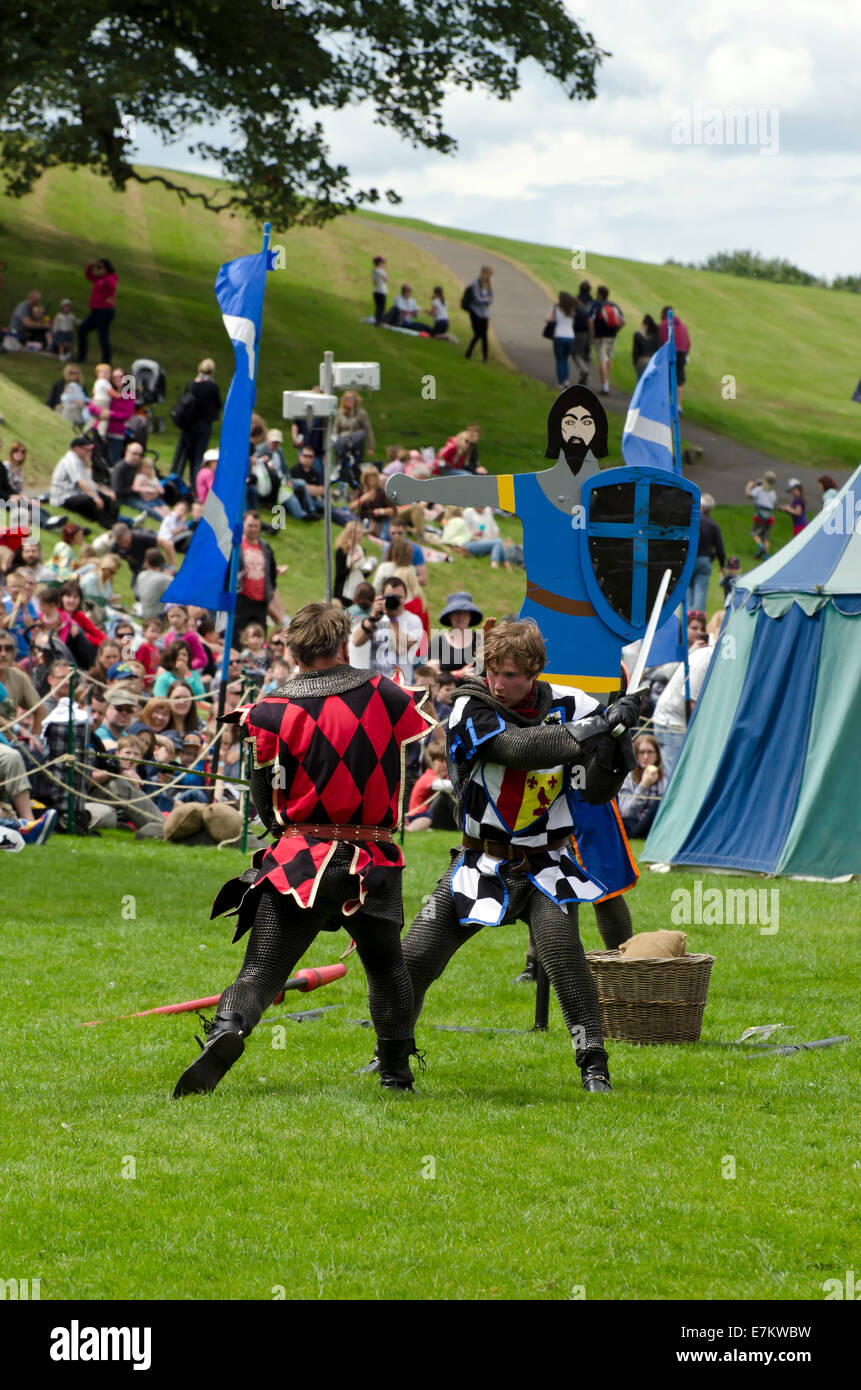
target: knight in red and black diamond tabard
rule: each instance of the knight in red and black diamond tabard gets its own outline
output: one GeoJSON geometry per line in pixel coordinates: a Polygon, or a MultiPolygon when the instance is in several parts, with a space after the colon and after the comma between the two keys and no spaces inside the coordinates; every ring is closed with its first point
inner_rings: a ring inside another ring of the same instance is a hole
{"type": "Polygon", "coordinates": [[[595,699],[576,688],[538,680],[547,656],[542,635],[533,620],[501,623],[486,635],[484,646],[485,678],[468,677],[458,685],[447,731],[448,758],[463,835],[462,846],[415,919],[402,945],[413,985],[418,1018],[428,986],[438,978],[457,949],[484,926],[500,926],[521,920],[529,924],[539,958],[557,995],[587,1092],[611,1090],[596,987],[578,932],[578,904],[592,903],[605,945],[614,946],[631,935],[630,914],[621,895],[636,883],[637,873],[614,801],[632,756],[629,732],[639,721],[638,697],[623,695],[605,711],[595,699]]]}
{"type": "Polygon", "coordinates": [[[403,1091],[413,1086],[409,1058],[415,1051],[413,1032],[414,997],[401,949],[403,856],[392,835],[401,820],[405,753],[409,744],[425,737],[437,721],[422,709],[428,692],[409,689],[380,674],[351,668],[348,657],[350,620],[341,608],[318,603],[299,609],[286,636],[300,673],[273,694],[225,717],[240,725],[253,744],[252,799],[274,843],[255,854],[250,868],[222,888],[213,905],[212,917],[228,912],[237,915],[236,941],[251,930],[244,961],[236,981],[223,993],[200,1055],[178,1081],[175,1096],[212,1090],[244,1049],[246,1040],[320,930],[349,929],[368,978],[370,1014],[377,1034],[382,1086],[403,1091]]]}

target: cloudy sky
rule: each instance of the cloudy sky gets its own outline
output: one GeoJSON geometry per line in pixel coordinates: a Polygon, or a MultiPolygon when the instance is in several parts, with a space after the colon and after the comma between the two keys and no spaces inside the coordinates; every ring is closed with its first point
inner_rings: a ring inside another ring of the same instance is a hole
{"type": "MultiPolygon", "coordinates": [[[[481,93],[454,92],[444,100],[445,129],[458,140],[458,155],[448,158],[413,148],[373,124],[371,109],[362,106],[324,118],[333,156],[351,167],[356,186],[394,187],[405,200],[395,212],[442,224],[649,261],[700,260],[714,250],[748,248],[787,258],[816,274],[861,273],[861,86],[857,78],[861,32],[861,8],[848,0],[774,0],[664,0],[660,7],[643,0],[583,0],[565,7],[610,55],[598,73],[598,97],[591,103],[568,102],[557,85],[533,64],[522,68],[522,89],[508,102],[491,102],[481,93]],[[745,126],[745,144],[727,142],[739,108],[755,113],[755,140],[745,126]]],[[[143,161],[191,168],[181,151],[167,152],[143,133],[137,144],[143,161]]]]}

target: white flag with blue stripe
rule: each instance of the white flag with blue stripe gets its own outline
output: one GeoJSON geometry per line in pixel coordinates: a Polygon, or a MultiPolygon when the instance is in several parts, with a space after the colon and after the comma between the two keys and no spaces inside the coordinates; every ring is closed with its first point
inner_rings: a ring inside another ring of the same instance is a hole
{"type": "Polygon", "coordinates": [[[630,402],[623,431],[621,448],[625,462],[630,466],[646,466],[674,470],[673,428],[670,387],[669,354],[672,348],[668,341],[653,355],[638,382],[630,402]]]}
{"type": "Polygon", "coordinates": [[[226,401],[219,443],[219,456],[214,481],[179,573],[163,596],[163,602],[191,603],[211,610],[232,611],[236,597],[227,591],[232,547],[240,541],[249,463],[251,418],[256,394],[256,373],[266,276],[275,253],[265,250],[253,255],[242,257],[222,265],[215,282],[215,291],[224,325],[234,349],[235,370],[226,401]]]}

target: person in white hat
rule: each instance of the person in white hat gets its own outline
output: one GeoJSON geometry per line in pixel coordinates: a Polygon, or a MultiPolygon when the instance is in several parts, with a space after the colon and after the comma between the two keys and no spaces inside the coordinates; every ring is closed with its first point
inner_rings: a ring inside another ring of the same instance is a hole
{"type": "Polygon", "coordinates": [[[72,311],[72,303],[69,298],[65,298],[60,301],[59,311],[52,320],[51,327],[50,350],[56,352],[61,362],[67,362],[71,358],[74,342],[75,330],[79,321],[72,311]]]}
{"type": "Polygon", "coordinates": [[[212,487],[219,455],[218,449],[207,449],[204,453],[194,481],[195,493],[198,501],[203,503],[212,487]]]}
{"type": "Polygon", "coordinates": [[[793,536],[797,535],[808,523],[806,512],[806,505],[802,483],[797,479],[791,478],[787,484],[786,491],[791,494],[789,503],[780,504],[780,510],[789,514],[793,520],[793,536]]]}

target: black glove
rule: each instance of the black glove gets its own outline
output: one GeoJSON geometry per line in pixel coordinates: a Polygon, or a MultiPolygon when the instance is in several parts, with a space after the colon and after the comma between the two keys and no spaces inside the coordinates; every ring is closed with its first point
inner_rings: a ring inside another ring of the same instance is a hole
{"type": "Polygon", "coordinates": [[[605,713],[600,710],[574,723],[566,724],[567,729],[581,746],[603,734],[608,734],[612,727],[607,718],[605,713]]]}
{"type": "Polygon", "coordinates": [[[609,732],[603,732],[589,738],[581,745],[584,768],[594,760],[608,773],[613,773],[617,749],[617,742],[609,732]]]}
{"type": "Polygon", "coordinates": [[[608,707],[605,714],[609,730],[613,733],[620,724],[627,731],[636,728],[640,718],[640,695],[625,694],[608,707]]]}

